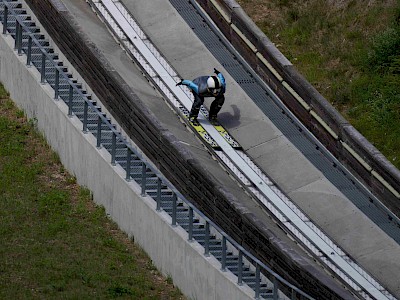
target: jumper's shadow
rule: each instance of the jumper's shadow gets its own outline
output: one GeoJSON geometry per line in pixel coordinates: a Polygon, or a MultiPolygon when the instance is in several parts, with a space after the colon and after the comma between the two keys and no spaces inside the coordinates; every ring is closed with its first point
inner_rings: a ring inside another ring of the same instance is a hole
{"type": "Polygon", "coordinates": [[[236,105],[231,105],[233,111],[233,115],[231,112],[223,112],[219,114],[218,115],[218,119],[221,124],[227,129],[234,128],[240,125],[240,111],[236,105]]]}

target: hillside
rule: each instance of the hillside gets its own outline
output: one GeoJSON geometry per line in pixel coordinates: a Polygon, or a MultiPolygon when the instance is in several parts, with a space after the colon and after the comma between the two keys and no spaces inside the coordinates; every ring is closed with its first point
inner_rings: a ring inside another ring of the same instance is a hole
{"type": "Polygon", "coordinates": [[[36,128],[36,119],[27,120],[23,111],[16,108],[0,83],[0,269],[0,299],[172,299],[186,299],[174,285],[170,277],[165,278],[157,270],[148,256],[108,218],[103,208],[95,205],[88,189],[78,186],[75,178],[64,169],[57,154],[52,151],[36,128]]]}
{"type": "Polygon", "coordinates": [[[400,0],[377,1],[349,0],[290,0],[237,0],[240,5],[267,36],[320,93],[360,132],[400,170],[400,0]]]}

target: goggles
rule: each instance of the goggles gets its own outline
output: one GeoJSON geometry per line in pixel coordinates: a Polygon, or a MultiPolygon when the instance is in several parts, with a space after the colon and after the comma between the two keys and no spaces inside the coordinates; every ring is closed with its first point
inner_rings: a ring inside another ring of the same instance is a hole
{"type": "Polygon", "coordinates": [[[221,89],[222,88],[213,88],[211,89],[208,90],[213,94],[217,94],[220,93],[221,89]]]}

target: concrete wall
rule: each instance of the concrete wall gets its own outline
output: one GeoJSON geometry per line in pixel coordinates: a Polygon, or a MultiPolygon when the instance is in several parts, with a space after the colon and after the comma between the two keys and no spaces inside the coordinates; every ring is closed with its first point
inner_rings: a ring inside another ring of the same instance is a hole
{"type": "Polygon", "coordinates": [[[198,0],[200,4],[221,30],[225,36],[234,46],[259,75],[262,79],[266,81],[283,102],[324,145],[331,153],[351,171],[353,175],[370,188],[377,198],[400,218],[400,171],[396,168],[368,141],[336,111],[328,101],[302,76],[246,14],[237,2],[233,0],[198,0]]]}
{"type": "Polygon", "coordinates": [[[141,101],[125,83],[119,74],[115,72],[98,50],[83,33],[70,14],[64,9],[60,9],[55,0],[26,0],[42,24],[60,49],[106,107],[113,115],[124,130],[186,198],[190,200],[227,233],[246,249],[290,282],[302,288],[317,298],[330,299],[341,299],[349,295],[339,283],[322,271],[311,264],[308,257],[304,257],[302,253],[296,253],[275,236],[251,213],[244,208],[236,198],[212,180],[212,176],[194,159],[191,154],[184,151],[174,136],[162,127],[152,113],[143,105],[141,101]]]}
{"type": "Polygon", "coordinates": [[[68,171],[76,177],[79,184],[87,187],[92,191],[95,202],[100,205],[104,206],[106,211],[115,222],[147,252],[157,267],[164,275],[172,277],[174,282],[184,293],[193,299],[251,299],[255,293],[247,286],[237,286],[237,279],[232,273],[220,271],[220,264],[214,257],[205,257],[203,248],[196,242],[191,243],[187,242],[187,234],[182,228],[170,226],[172,220],[166,212],[157,212],[155,201],[149,197],[140,197],[141,188],[134,182],[126,182],[125,177],[125,171],[119,166],[111,166],[111,155],[103,148],[99,150],[96,146],[96,138],[91,134],[83,134],[82,129],[82,124],[77,117],[67,117],[68,109],[63,101],[53,101],[54,92],[49,85],[40,85],[40,73],[34,68],[25,67],[26,57],[17,55],[13,48],[14,42],[11,37],[0,34],[0,81],[10,93],[11,97],[21,109],[25,111],[28,117],[36,119],[38,128],[44,135],[50,145],[59,155],[61,161],[68,171]]]}

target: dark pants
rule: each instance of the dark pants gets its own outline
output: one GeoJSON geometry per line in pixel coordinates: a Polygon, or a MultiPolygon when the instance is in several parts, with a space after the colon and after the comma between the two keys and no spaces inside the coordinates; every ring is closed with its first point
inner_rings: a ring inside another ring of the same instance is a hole
{"type": "MultiPolygon", "coordinates": [[[[218,113],[221,109],[223,104],[224,104],[225,98],[223,94],[215,97],[215,100],[211,103],[209,115],[209,118],[216,118],[218,113]]],[[[193,93],[194,97],[194,102],[191,109],[190,113],[190,117],[197,117],[201,106],[204,102],[204,97],[199,95],[195,93],[193,93]]]]}

